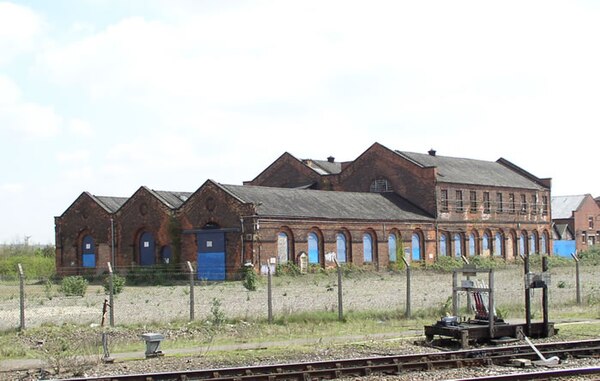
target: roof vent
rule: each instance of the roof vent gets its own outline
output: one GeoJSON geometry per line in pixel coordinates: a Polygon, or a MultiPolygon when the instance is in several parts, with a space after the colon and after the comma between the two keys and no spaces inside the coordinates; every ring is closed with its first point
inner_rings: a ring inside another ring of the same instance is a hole
{"type": "Polygon", "coordinates": [[[327,160],[329,163],[333,163],[335,159],[333,156],[329,156],[327,159],[327,160]]]}
{"type": "Polygon", "coordinates": [[[429,150],[428,153],[430,156],[436,156],[436,152],[433,148],[429,150]]]}

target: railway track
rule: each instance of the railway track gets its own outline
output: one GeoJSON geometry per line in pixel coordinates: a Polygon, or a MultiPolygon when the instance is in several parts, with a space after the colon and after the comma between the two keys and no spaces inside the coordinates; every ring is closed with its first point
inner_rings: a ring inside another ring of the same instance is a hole
{"type": "MultiPolygon", "coordinates": [[[[387,356],[323,361],[308,363],[296,363],[201,370],[192,370],[146,374],[116,375],[86,378],[71,378],[67,381],[182,381],[203,380],[207,381],[278,380],[297,380],[332,379],[344,377],[358,377],[376,374],[396,375],[416,371],[424,371],[506,364],[515,359],[539,360],[539,355],[528,345],[513,345],[515,346],[492,347],[466,350],[425,353],[410,355],[387,356]]],[[[566,342],[537,344],[536,348],[546,358],[557,356],[562,359],[571,358],[600,357],[600,340],[566,342]]],[[[492,378],[480,378],[488,380],[511,380],[534,379],[533,373],[527,373],[529,378],[492,378]]],[[[586,368],[579,372],[600,373],[600,368],[586,368]]],[[[550,370],[555,373],[562,372],[566,374],[567,370],[550,370]]],[[[542,371],[537,379],[544,379],[542,371]]]]}

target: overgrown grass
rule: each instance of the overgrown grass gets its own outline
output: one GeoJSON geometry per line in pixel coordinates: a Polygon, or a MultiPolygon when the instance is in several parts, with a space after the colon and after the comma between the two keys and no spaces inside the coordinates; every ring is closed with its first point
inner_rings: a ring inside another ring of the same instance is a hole
{"type": "Polygon", "coordinates": [[[18,268],[18,264],[21,264],[26,278],[29,279],[48,279],[54,276],[56,272],[54,253],[54,247],[49,245],[42,247],[38,247],[23,245],[10,245],[0,247],[0,279],[11,280],[18,279],[19,275],[18,268]]]}

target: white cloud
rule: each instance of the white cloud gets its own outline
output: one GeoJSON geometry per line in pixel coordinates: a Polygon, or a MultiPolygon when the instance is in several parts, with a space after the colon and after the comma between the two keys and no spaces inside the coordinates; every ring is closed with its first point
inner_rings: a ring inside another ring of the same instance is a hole
{"type": "Polygon", "coordinates": [[[94,133],[93,127],[88,121],[76,118],[69,120],[68,125],[69,131],[77,136],[86,137],[91,137],[94,133]]]}
{"type": "Polygon", "coordinates": [[[0,2],[0,64],[6,63],[20,53],[32,49],[35,40],[40,34],[42,27],[42,20],[36,13],[27,7],[8,2],[0,2]]]}
{"type": "Polygon", "coordinates": [[[0,130],[5,130],[19,133],[29,137],[42,138],[55,136],[59,132],[62,122],[62,118],[57,114],[52,106],[45,106],[32,102],[28,102],[22,99],[22,93],[18,85],[8,77],[0,75],[0,130]]]}
{"type": "Polygon", "coordinates": [[[21,183],[7,183],[5,184],[0,184],[0,194],[4,194],[6,195],[11,194],[15,194],[19,193],[24,189],[24,185],[21,183]]]}
{"type": "Polygon", "coordinates": [[[61,151],[56,154],[56,158],[59,163],[75,163],[79,164],[88,160],[90,156],[90,152],[86,150],[74,150],[72,151],[61,151]]]}

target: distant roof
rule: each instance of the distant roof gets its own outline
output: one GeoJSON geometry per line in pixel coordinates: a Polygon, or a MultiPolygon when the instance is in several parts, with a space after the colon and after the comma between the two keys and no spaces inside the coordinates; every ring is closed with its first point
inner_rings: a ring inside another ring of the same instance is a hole
{"type": "Polygon", "coordinates": [[[398,154],[424,167],[437,167],[437,171],[438,181],[451,183],[505,187],[510,187],[528,189],[542,189],[541,185],[497,162],[493,162],[480,160],[442,156],[402,151],[394,151],[398,154]]]}
{"type": "Polygon", "coordinates": [[[551,200],[551,204],[552,216],[553,219],[568,219],[573,217],[573,212],[577,210],[587,195],[573,195],[571,196],[553,196],[551,200]]]}
{"type": "Polygon", "coordinates": [[[180,207],[192,194],[192,192],[184,192],[166,191],[162,191],[152,190],[165,205],[172,209],[176,209],[180,207]]]}
{"type": "Polygon", "coordinates": [[[315,171],[321,175],[336,174],[341,172],[341,162],[331,162],[327,160],[323,160],[303,159],[302,162],[304,162],[307,166],[315,171]]]}
{"type": "Polygon", "coordinates": [[[553,226],[557,235],[559,240],[563,240],[572,239],[572,233],[569,228],[568,224],[553,224],[553,226]]]}
{"type": "Polygon", "coordinates": [[[105,208],[109,213],[114,213],[129,199],[126,197],[121,197],[101,196],[93,196],[101,206],[105,208]]]}
{"type": "Polygon", "coordinates": [[[243,202],[256,204],[257,214],[272,217],[308,218],[376,220],[408,220],[433,221],[432,217],[426,213],[395,194],[364,193],[354,192],[339,192],[315,190],[251,186],[229,185],[218,184],[243,202]]]}

